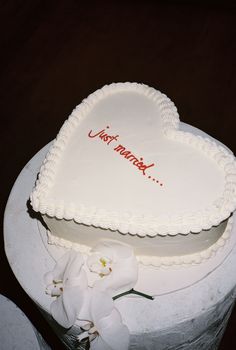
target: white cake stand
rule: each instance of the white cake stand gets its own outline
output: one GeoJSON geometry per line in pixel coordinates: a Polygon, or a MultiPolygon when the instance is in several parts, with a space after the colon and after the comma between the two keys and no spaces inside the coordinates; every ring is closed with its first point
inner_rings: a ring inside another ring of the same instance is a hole
{"type": "MultiPolygon", "coordinates": [[[[142,290],[156,295],[155,300],[151,301],[137,296],[127,296],[116,300],[116,306],[121,313],[124,322],[129,328],[131,335],[130,349],[141,350],[179,350],[201,350],[212,350],[217,349],[233,307],[235,296],[236,275],[234,270],[236,265],[236,225],[234,225],[233,232],[229,241],[215,257],[199,265],[174,269],[170,268],[166,270],[141,268],[139,280],[135,289],[142,290]]],[[[25,166],[15,183],[9,198],[5,214],[4,227],[5,249],[11,267],[20,284],[44,314],[54,330],[68,349],[73,349],[74,339],[73,329],[68,331],[59,327],[50,315],[51,298],[45,294],[45,287],[43,279],[44,274],[53,269],[56,259],[66,251],[66,249],[47,245],[43,228],[40,223],[38,215],[33,212],[29,204],[29,195],[34,185],[37,173],[48,149],[48,144],[25,166]]],[[[197,129],[182,123],[180,128],[198,134],[207,135],[197,129]]]]}
{"type": "Polygon", "coordinates": [[[46,343],[42,337],[33,326],[29,320],[23,312],[10,300],[2,295],[0,295],[0,338],[1,342],[0,344],[0,348],[6,350],[45,350],[49,350],[51,349],[46,343]]]}

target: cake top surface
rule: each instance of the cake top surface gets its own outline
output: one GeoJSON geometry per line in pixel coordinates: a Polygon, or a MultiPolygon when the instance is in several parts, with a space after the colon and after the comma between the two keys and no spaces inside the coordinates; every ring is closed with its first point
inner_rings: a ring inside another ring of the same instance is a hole
{"type": "Polygon", "coordinates": [[[142,84],[132,83],[118,83],[105,86],[92,94],[74,109],[68,120],[64,123],[41,168],[36,185],[31,195],[31,202],[34,210],[59,219],[75,220],[76,222],[126,233],[151,236],[195,232],[215,226],[228,217],[235,209],[236,163],[232,153],[209,138],[205,138],[179,130],[179,118],[176,107],[165,95],[154,89],[142,84]]]}

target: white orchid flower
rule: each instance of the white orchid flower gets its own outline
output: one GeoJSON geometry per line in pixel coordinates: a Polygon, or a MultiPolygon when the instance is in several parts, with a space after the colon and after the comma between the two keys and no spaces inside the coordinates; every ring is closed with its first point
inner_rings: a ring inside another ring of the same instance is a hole
{"type": "Polygon", "coordinates": [[[89,269],[93,274],[93,278],[89,277],[89,285],[95,287],[100,290],[105,290],[110,292],[113,296],[117,294],[122,293],[133,288],[137,281],[138,275],[138,264],[132,248],[125,244],[115,241],[107,240],[105,241],[101,241],[92,251],[87,260],[87,265],[89,269]]]}
{"type": "Polygon", "coordinates": [[[128,349],[129,343],[129,332],[127,326],[122,323],[122,319],[119,311],[115,308],[113,299],[112,299],[111,295],[103,291],[98,290],[95,288],[90,289],[86,296],[87,300],[86,304],[87,308],[83,308],[79,314],[79,318],[76,323],[78,325],[85,331],[78,336],[79,341],[89,336],[91,350],[124,350],[128,349]]]}
{"type": "Polygon", "coordinates": [[[71,250],[61,257],[56,264],[53,270],[45,275],[45,280],[47,287],[46,292],[57,299],[51,303],[51,313],[54,319],[62,326],[66,328],[70,327],[75,323],[77,316],[83,305],[87,289],[87,279],[85,271],[83,269],[84,261],[83,256],[79,253],[71,250]]]}
{"type": "Polygon", "coordinates": [[[91,350],[124,350],[128,349],[129,339],[129,332],[127,326],[122,323],[122,319],[119,312],[115,307],[112,297],[120,293],[129,291],[135,284],[137,280],[138,270],[138,264],[131,248],[127,245],[113,241],[104,241],[96,246],[92,253],[87,259],[87,264],[84,263],[84,259],[81,253],[70,250],[58,260],[53,270],[44,276],[47,284],[47,292],[56,299],[51,303],[51,312],[53,317],[59,324],[65,328],[71,328],[73,325],[81,327],[83,331],[78,337],[78,341],[88,337],[91,344],[90,345],[91,350]],[[94,283],[88,285],[88,279],[94,283]],[[90,276],[96,276],[95,280],[90,276]]]}

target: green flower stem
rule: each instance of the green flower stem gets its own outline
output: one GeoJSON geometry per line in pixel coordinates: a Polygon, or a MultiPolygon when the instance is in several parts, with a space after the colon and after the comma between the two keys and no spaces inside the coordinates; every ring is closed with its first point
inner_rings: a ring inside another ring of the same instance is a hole
{"type": "Polygon", "coordinates": [[[150,300],[154,300],[154,297],[141,292],[137,291],[133,289],[130,290],[125,292],[124,292],[113,297],[113,300],[115,300],[123,296],[131,294],[135,294],[148,299],[150,300]]]}

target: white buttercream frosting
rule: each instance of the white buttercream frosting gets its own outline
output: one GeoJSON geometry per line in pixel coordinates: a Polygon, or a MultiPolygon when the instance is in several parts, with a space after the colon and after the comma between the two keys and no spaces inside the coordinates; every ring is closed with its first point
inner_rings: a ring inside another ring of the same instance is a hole
{"type": "MultiPolygon", "coordinates": [[[[194,253],[184,254],[174,254],[167,256],[162,256],[159,254],[154,255],[146,254],[136,254],[137,260],[141,263],[145,265],[150,265],[158,267],[180,266],[185,266],[190,265],[199,264],[207,260],[215,255],[219,250],[225,246],[229,239],[232,231],[233,223],[233,217],[230,217],[224,230],[223,234],[212,244],[205,249],[203,249],[194,253]]],[[[66,248],[75,250],[87,255],[91,254],[93,247],[94,246],[73,242],[65,239],[54,235],[48,230],[47,232],[49,244],[54,244],[58,246],[66,248]]],[[[162,244],[161,248],[165,253],[165,249],[162,244]]],[[[90,244],[93,244],[92,239],[90,244]]],[[[95,242],[96,245],[99,242],[95,242]]]]}
{"type": "Polygon", "coordinates": [[[229,217],[236,204],[235,188],[236,180],[236,168],[234,156],[227,150],[209,139],[179,130],[179,117],[175,106],[167,97],[158,91],[143,84],[131,83],[118,83],[106,86],[92,94],[77,107],[62,127],[41,168],[36,186],[31,196],[31,200],[34,210],[59,219],[73,220],[80,223],[136,235],[145,236],[186,234],[209,229],[229,217]],[[138,168],[121,154],[119,146],[123,147],[144,164],[151,167],[145,172],[138,168]],[[94,135],[102,130],[110,136],[119,136],[109,144],[97,136],[92,138],[87,134],[94,135]]]}
{"type": "MultiPolygon", "coordinates": [[[[215,243],[222,235],[226,228],[227,220],[226,220],[219,225],[208,230],[204,230],[199,233],[180,234],[173,236],[168,235],[164,236],[157,235],[155,236],[148,236],[141,237],[137,235],[123,234],[118,231],[107,230],[96,227],[76,223],[74,220],[68,220],[52,218],[44,215],[43,218],[48,227],[55,239],[59,238],[63,238],[72,243],[78,243],[84,246],[92,247],[97,244],[102,240],[111,240],[130,245],[133,248],[136,255],[165,257],[170,256],[191,254],[206,249],[215,243]]],[[[52,242],[53,237],[51,239],[52,242]]]]}

